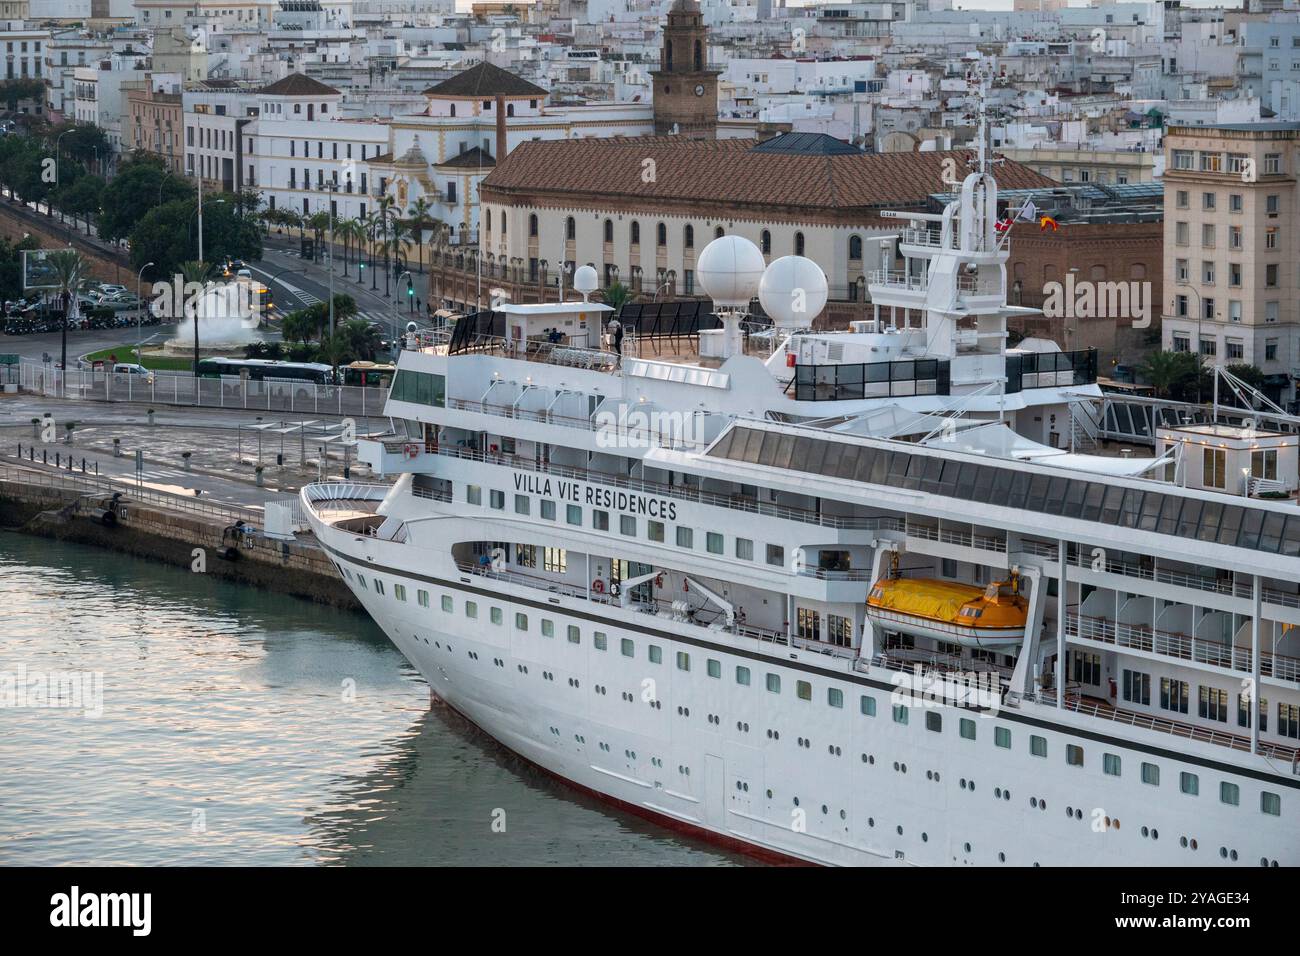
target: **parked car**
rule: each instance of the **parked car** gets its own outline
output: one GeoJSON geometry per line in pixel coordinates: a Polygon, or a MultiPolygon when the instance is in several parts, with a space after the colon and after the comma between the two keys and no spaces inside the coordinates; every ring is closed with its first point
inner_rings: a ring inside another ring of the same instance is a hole
{"type": "Polygon", "coordinates": [[[99,291],[105,296],[113,296],[128,292],[124,285],[102,283],[98,285],[99,291]]]}
{"type": "Polygon", "coordinates": [[[148,369],[141,365],[133,363],[118,363],[113,366],[114,373],[149,376],[150,372],[148,369]]]}

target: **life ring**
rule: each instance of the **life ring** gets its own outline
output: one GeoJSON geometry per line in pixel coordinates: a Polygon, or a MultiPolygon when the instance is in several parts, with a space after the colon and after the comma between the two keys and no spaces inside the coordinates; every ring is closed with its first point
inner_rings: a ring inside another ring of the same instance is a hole
{"type": "Polygon", "coordinates": [[[655,581],[655,588],[663,588],[664,584],[664,578],[662,572],[656,576],[655,581]]]}
{"type": "Polygon", "coordinates": [[[596,593],[603,593],[604,589],[604,583],[602,579],[597,578],[592,583],[592,590],[596,593]]]}
{"type": "Polygon", "coordinates": [[[404,456],[408,459],[413,459],[419,456],[419,448],[418,444],[408,443],[404,447],[404,456]]]}
{"type": "Polygon", "coordinates": [[[618,596],[620,592],[620,587],[618,583],[612,583],[610,587],[610,592],[611,596],[618,596]]]}

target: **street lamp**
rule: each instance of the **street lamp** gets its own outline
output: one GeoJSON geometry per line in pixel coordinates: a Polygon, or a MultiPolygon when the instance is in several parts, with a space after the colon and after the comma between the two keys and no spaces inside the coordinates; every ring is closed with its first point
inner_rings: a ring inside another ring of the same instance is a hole
{"type": "MultiPolygon", "coordinates": [[[[398,297],[393,296],[393,347],[394,358],[396,358],[400,352],[398,328],[398,297]]],[[[412,282],[410,271],[405,271],[396,278],[399,285],[403,277],[412,282]]]]}
{"type": "Polygon", "coordinates": [[[142,364],[142,327],[143,301],[140,295],[142,276],[144,270],[155,265],[152,261],[144,264],[140,269],[137,276],[137,337],[136,356],[138,364],[142,364]]]}
{"type": "MultiPolygon", "coordinates": [[[[60,185],[59,172],[59,163],[61,139],[65,136],[74,131],[74,128],[70,128],[60,133],[56,138],[55,163],[55,184],[56,188],[60,185]]],[[[47,209],[52,215],[52,202],[47,197],[47,209]]]]}
{"type": "Polygon", "coordinates": [[[1202,346],[1201,335],[1204,316],[1204,307],[1203,300],[1199,292],[1189,284],[1179,287],[1195,295],[1198,301],[1197,308],[1197,337],[1195,350],[1197,387],[1197,404],[1200,405],[1202,401],[1202,346]]]}
{"type": "MultiPolygon", "coordinates": [[[[192,235],[196,216],[198,224],[198,261],[204,261],[203,236],[202,214],[204,203],[201,201],[194,212],[191,213],[190,221],[187,229],[192,235]]],[[[215,204],[223,204],[227,201],[223,198],[216,198],[207,200],[208,203],[215,204]]]]}

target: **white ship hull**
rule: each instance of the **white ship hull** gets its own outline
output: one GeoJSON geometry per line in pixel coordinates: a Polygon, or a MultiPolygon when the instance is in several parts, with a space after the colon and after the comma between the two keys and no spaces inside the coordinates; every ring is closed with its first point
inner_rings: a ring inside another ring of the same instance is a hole
{"type": "Polygon", "coordinates": [[[976,724],[974,741],[958,734],[959,709],[941,707],[942,731],[929,730],[923,706],[912,706],[908,725],[892,720],[893,674],[858,673],[816,650],[775,655],[733,635],[702,636],[677,632],[700,629],[614,608],[595,618],[581,600],[509,585],[460,570],[448,559],[443,566],[400,569],[403,545],[341,532],[311,514],[312,528],[333,558],[352,575],[351,588],[371,616],[428,681],[433,693],[497,741],[554,776],[673,828],[755,854],[828,865],[1239,865],[1300,864],[1296,833],[1281,843],[1247,806],[1224,806],[1213,798],[1156,800],[1136,770],[1143,761],[1157,761],[1176,780],[1181,769],[1198,773],[1205,789],[1227,779],[1256,794],[1260,779],[1277,780],[1262,760],[1208,745],[1124,727],[1125,740],[1075,728],[1087,719],[1028,702],[989,717],[966,711],[976,724]],[[1065,746],[1083,738],[1094,764],[1104,752],[1119,756],[1127,771],[1118,779],[1064,765],[1065,746]],[[815,703],[764,691],[767,674],[813,684],[815,703]],[[1051,761],[1029,755],[1029,734],[1044,737],[1051,761]],[[824,707],[827,685],[843,689],[843,708],[824,707]],[[385,583],[385,595],[357,587],[356,574],[385,583]],[[731,678],[737,665],[750,667],[753,683],[742,688],[731,678]],[[994,726],[1009,728],[1016,746],[998,749],[994,726]],[[643,648],[651,641],[662,648],[661,664],[648,663],[643,648]],[[864,694],[876,699],[875,717],[864,717],[858,700],[864,694]],[[705,659],[721,661],[721,679],[707,676],[705,659]],[[678,651],[691,655],[690,671],[674,668],[678,651]],[[636,658],[619,653],[623,637],[635,641],[636,658]],[[537,621],[553,620],[554,637],[540,636],[537,621]],[[607,634],[606,651],[593,648],[592,631],[607,634]],[[419,589],[432,595],[427,609],[413,599],[419,589]],[[529,616],[527,633],[514,626],[517,613],[529,616]],[[408,600],[393,601],[395,584],[404,585],[408,600]],[[565,639],[570,624],[581,631],[578,644],[565,639]],[[465,617],[465,601],[477,603],[477,618],[465,617]],[[492,625],[490,608],[500,608],[502,624],[492,625]],[[452,613],[440,610],[443,596],[452,599],[452,613]]]}

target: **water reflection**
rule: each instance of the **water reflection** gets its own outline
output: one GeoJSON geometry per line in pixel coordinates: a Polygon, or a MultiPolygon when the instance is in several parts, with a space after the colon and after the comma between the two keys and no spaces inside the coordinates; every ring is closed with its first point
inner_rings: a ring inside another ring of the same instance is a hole
{"type": "Polygon", "coordinates": [[[729,864],[734,858],[601,807],[530,768],[443,707],[429,710],[427,685],[367,618],[92,549],[4,534],[0,536],[0,670],[103,672],[104,716],[94,720],[70,710],[0,708],[0,864],[651,864],[729,864]],[[494,810],[504,822],[504,832],[493,832],[494,810]]]}

